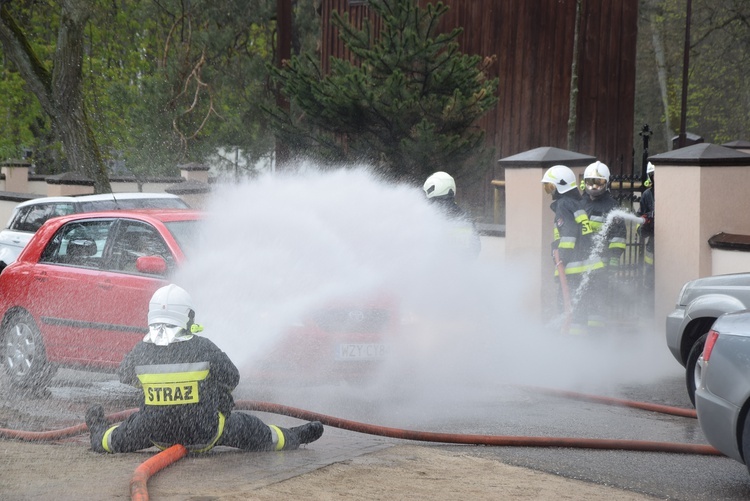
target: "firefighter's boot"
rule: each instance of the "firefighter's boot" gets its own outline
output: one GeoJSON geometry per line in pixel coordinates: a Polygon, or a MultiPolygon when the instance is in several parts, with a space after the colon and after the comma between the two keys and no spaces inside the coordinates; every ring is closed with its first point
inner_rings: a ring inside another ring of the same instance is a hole
{"type": "Polygon", "coordinates": [[[318,421],[313,421],[300,426],[287,429],[274,426],[270,426],[276,434],[277,438],[275,445],[275,450],[291,450],[298,449],[300,445],[307,444],[319,439],[322,435],[324,430],[323,424],[318,421]]]}
{"type": "Polygon", "coordinates": [[[91,449],[96,452],[106,452],[102,443],[103,436],[108,428],[108,425],[102,405],[94,405],[88,409],[85,415],[85,421],[90,433],[91,449]]]}
{"type": "Polygon", "coordinates": [[[297,435],[298,440],[300,444],[307,444],[318,440],[322,435],[324,431],[324,428],[321,422],[317,421],[312,421],[300,426],[291,428],[291,432],[297,435]]]}

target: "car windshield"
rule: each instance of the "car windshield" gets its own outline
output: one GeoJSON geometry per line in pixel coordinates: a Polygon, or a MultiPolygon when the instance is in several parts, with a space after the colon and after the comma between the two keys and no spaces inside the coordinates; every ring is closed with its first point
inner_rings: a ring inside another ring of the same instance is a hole
{"type": "Polygon", "coordinates": [[[80,202],[79,201],[81,212],[90,212],[116,210],[145,209],[185,209],[190,207],[180,198],[121,198],[123,199],[111,200],[88,201],[80,202]]]}
{"type": "Polygon", "coordinates": [[[200,220],[185,220],[179,221],[164,222],[165,225],[179,245],[186,257],[188,257],[191,253],[192,248],[196,245],[199,234],[199,226],[201,222],[200,220]]]}

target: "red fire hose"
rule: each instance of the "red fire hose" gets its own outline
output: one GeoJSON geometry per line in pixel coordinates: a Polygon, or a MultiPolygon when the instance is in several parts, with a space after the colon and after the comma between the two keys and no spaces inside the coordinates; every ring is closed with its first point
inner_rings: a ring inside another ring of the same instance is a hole
{"type": "Polygon", "coordinates": [[[408,440],[476,445],[534,447],[559,447],[663,452],[715,455],[723,455],[711,446],[704,445],[641,441],[553,437],[503,436],[440,433],[416,431],[379,426],[347,420],[273,403],[250,401],[237,401],[235,409],[274,413],[309,421],[317,420],[326,425],[347,430],[374,435],[408,440]]]}
{"type": "Polygon", "coordinates": [[[562,330],[562,334],[568,334],[572,320],[572,305],[569,288],[567,282],[567,278],[565,272],[565,267],[560,258],[559,249],[554,249],[553,255],[558,273],[562,294],[565,314],[562,330]]]}
{"type": "Polygon", "coordinates": [[[611,405],[635,408],[659,413],[691,418],[697,419],[697,415],[696,410],[658,404],[606,397],[580,393],[564,390],[527,386],[524,387],[533,391],[555,395],[572,399],[588,401],[611,405]]]}
{"type": "Polygon", "coordinates": [[[144,462],[135,470],[130,482],[131,501],[149,501],[149,496],[147,488],[147,483],[150,477],[187,455],[188,451],[183,445],[177,444],[162,451],[144,462]]]}
{"type": "MultiPolygon", "coordinates": [[[[279,414],[309,421],[317,420],[325,425],[356,432],[386,437],[418,441],[475,445],[527,447],[555,447],[677,453],[707,455],[722,455],[719,451],[707,445],[627,440],[554,437],[503,436],[424,432],[379,426],[347,420],[283,405],[256,401],[237,401],[234,409],[279,414]]],[[[130,481],[131,501],[149,501],[147,483],[150,477],[188,454],[187,448],[178,444],[157,454],[140,465],[135,471],[130,481]]],[[[587,400],[605,404],[625,406],[686,417],[695,418],[695,410],[583,394],[572,392],[542,388],[530,388],[535,390],[566,397],[587,400]]],[[[18,431],[0,428],[0,437],[31,441],[55,440],[81,434],[87,431],[86,424],[45,432],[18,431]]],[[[129,409],[106,416],[109,422],[120,422],[138,409],[129,409]]]]}

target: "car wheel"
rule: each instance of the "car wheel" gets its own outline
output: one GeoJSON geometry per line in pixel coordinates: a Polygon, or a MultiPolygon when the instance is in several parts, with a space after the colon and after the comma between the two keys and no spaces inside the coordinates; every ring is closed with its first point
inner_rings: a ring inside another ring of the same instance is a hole
{"type": "Polygon", "coordinates": [[[688,395],[693,406],[695,406],[695,393],[700,381],[700,368],[698,365],[698,361],[702,354],[707,336],[707,334],[704,334],[694,343],[689,353],[686,364],[686,384],[688,395]]]}
{"type": "Polygon", "coordinates": [[[41,335],[33,319],[27,313],[15,313],[4,322],[3,336],[4,354],[3,363],[12,385],[21,388],[35,388],[44,387],[54,375],[57,370],[47,360],[41,335]]]}
{"type": "Polygon", "coordinates": [[[750,474],[750,412],[745,417],[742,433],[740,440],[741,453],[748,471],[750,474]]]}

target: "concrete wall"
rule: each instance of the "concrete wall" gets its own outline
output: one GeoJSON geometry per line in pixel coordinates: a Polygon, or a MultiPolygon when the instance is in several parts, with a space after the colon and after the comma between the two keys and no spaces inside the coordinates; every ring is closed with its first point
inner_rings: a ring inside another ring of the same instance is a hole
{"type": "Polygon", "coordinates": [[[736,273],[750,272],[750,252],[734,250],[730,250],[712,249],[711,256],[712,266],[710,275],[718,275],[736,273]]]}
{"type": "MultiPolygon", "coordinates": [[[[673,308],[676,297],[685,282],[714,274],[713,257],[720,254],[713,252],[708,243],[709,238],[719,233],[750,235],[750,196],[750,155],[717,145],[698,144],[650,158],[656,167],[655,174],[656,195],[655,204],[655,317],[656,327],[663,331],[665,319],[673,308]]],[[[717,263],[716,268],[729,269],[730,265],[717,263]]]]}
{"type": "Polygon", "coordinates": [[[481,250],[478,258],[482,261],[489,262],[504,262],[505,256],[506,241],[505,237],[489,236],[482,235],[480,238],[481,244],[481,250]]]}

